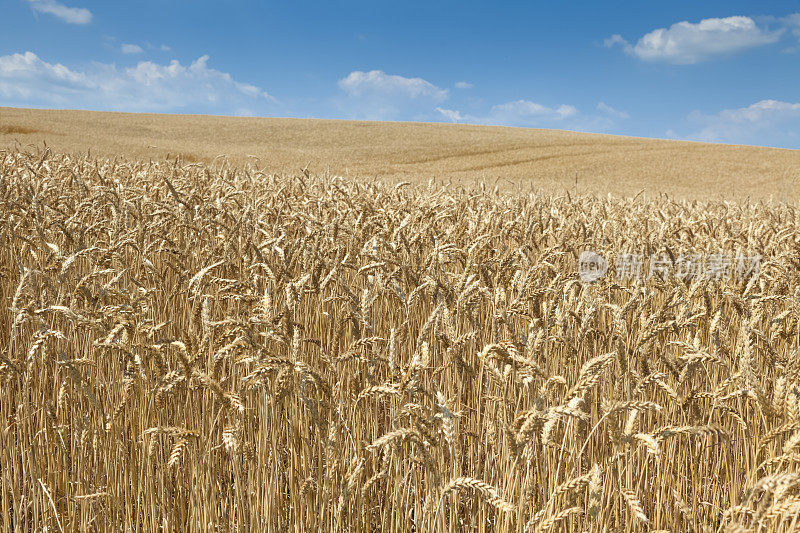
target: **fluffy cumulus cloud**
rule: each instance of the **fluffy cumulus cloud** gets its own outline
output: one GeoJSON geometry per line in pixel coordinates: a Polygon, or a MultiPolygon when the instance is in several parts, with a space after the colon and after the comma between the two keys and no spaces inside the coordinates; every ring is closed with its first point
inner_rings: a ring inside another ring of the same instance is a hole
{"type": "Polygon", "coordinates": [[[740,144],[753,144],[792,148],[800,148],[800,103],[793,103],[774,100],[762,100],[746,107],[724,110],[715,114],[706,114],[696,111],[689,115],[688,120],[695,128],[695,132],[686,136],[687,139],[712,142],[720,142],[740,144]]]}
{"type": "Polygon", "coordinates": [[[474,87],[475,86],[471,83],[464,81],[459,81],[454,84],[455,88],[460,89],[470,89],[474,87]]]}
{"type": "Polygon", "coordinates": [[[273,98],[259,87],[234,80],[230,74],[208,67],[209,56],[203,56],[186,66],[175,60],[165,65],[143,60],[133,67],[119,68],[112,64],[94,63],[84,69],[72,69],[61,64],[44,61],[32,52],[0,56],[0,95],[5,105],[59,108],[78,108],[100,110],[242,114],[245,109],[250,115],[254,110],[266,112],[274,102],[273,98]]]}
{"type": "Polygon", "coordinates": [[[54,0],[27,0],[34,11],[55,16],[65,22],[72,24],[87,24],[91,22],[92,18],[92,14],[88,9],[73,7],[69,7],[54,0]]]}
{"type": "Polygon", "coordinates": [[[443,89],[419,77],[408,77],[388,74],[380,70],[366,71],[354,71],[344,78],[339,80],[338,85],[345,95],[339,102],[340,110],[349,118],[357,118],[371,120],[425,120],[429,118],[434,107],[448,98],[449,94],[447,89],[443,89]]]}
{"type": "Polygon", "coordinates": [[[641,37],[635,44],[631,44],[619,35],[614,35],[603,42],[608,47],[621,46],[627,53],[646,61],[659,61],[677,64],[692,64],[732,53],[777,42],[784,31],[784,27],[773,31],[757,24],[752,18],[742,16],[704,19],[697,23],[679,22],[667,28],[656,29],[641,37]]]}

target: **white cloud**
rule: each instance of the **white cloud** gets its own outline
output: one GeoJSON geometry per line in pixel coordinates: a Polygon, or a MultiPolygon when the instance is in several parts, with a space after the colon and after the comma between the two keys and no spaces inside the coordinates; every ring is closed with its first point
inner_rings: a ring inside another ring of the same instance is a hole
{"type": "Polygon", "coordinates": [[[138,54],[144,52],[141,46],[134,44],[129,44],[125,43],[121,45],[121,49],[122,53],[127,54],[138,54]]]}
{"type": "Polygon", "coordinates": [[[34,11],[53,15],[65,22],[73,24],[87,24],[91,22],[92,18],[92,14],[89,10],[84,8],[68,7],[54,0],[27,0],[34,10],[34,11]]]}
{"type": "Polygon", "coordinates": [[[627,119],[631,116],[626,112],[618,110],[607,104],[603,102],[599,102],[597,105],[597,109],[602,112],[612,116],[623,119],[627,119]]]}
{"type": "Polygon", "coordinates": [[[584,115],[573,105],[563,104],[551,107],[529,100],[522,99],[492,106],[484,112],[470,113],[441,104],[449,98],[449,92],[421,78],[411,78],[387,74],[382,71],[375,70],[369,72],[355,71],[339,81],[339,86],[348,97],[340,102],[340,111],[350,118],[377,120],[400,120],[443,121],[461,123],[568,129],[587,131],[607,131],[614,127],[614,119],[621,116],[621,112],[584,115]]]}
{"type": "Polygon", "coordinates": [[[175,60],[165,65],[144,61],[133,67],[119,68],[112,64],[94,63],[84,69],[71,69],[61,64],[48,63],[30,51],[23,54],[0,56],[0,95],[5,105],[91,109],[99,110],[209,113],[234,114],[241,109],[255,109],[264,110],[275,100],[260,88],[234,80],[229,74],[208,67],[208,56],[203,56],[186,66],[175,60]]]}
{"type": "Polygon", "coordinates": [[[442,89],[421,78],[410,78],[397,75],[390,75],[380,70],[373,70],[368,72],[358,71],[351,72],[347,77],[339,80],[338,85],[348,98],[339,102],[340,109],[347,117],[372,120],[422,120],[429,119],[434,105],[440,103],[449,97],[448,89],[442,89]]]}
{"type": "Polygon", "coordinates": [[[800,13],[794,13],[780,19],[780,23],[781,23],[790,29],[794,36],[800,38],[800,13]]]}
{"type": "Polygon", "coordinates": [[[163,44],[160,46],[160,50],[163,51],[171,51],[171,47],[165,44],[163,44]]]}
{"type": "Polygon", "coordinates": [[[454,84],[455,88],[460,89],[470,89],[474,87],[475,86],[471,83],[464,81],[459,81],[454,84]]]}
{"type": "Polygon", "coordinates": [[[356,71],[352,72],[345,78],[339,81],[339,86],[349,94],[355,96],[363,96],[372,93],[393,93],[412,98],[423,97],[429,97],[440,101],[447,98],[448,91],[440,88],[421,78],[408,78],[397,75],[389,75],[379,70],[374,70],[369,72],[356,71]]]}
{"type": "Polygon", "coordinates": [[[610,37],[605,39],[603,42],[604,46],[609,48],[619,44],[620,45],[628,45],[627,41],[619,34],[615,34],[610,37]]]}
{"type": "Polygon", "coordinates": [[[670,27],[656,29],[641,37],[634,46],[619,35],[614,35],[604,41],[604,45],[609,47],[620,45],[627,53],[646,61],[661,61],[676,64],[692,64],[747,49],[774,43],[780,38],[785,29],[772,31],[757,25],[753,19],[743,16],[734,16],[723,18],[712,18],[701,20],[698,24],[685,21],[674,24],[670,27]]]}
{"type": "Polygon", "coordinates": [[[697,125],[699,129],[684,138],[693,140],[742,144],[752,144],[796,148],[800,148],[800,103],[792,103],[774,100],[763,100],[746,107],[726,110],[710,115],[695,111],[688,116],[689,122],[697,125]]]}
{"type": "Polygon", "coordinates": [[[554,107],[550,107],[528,100],[519,100],[492,106],[487,113],[474,115],[457,110],[437,107],[440,117],[450,122],[523,127],[567,129],[576,131],[599,132],[607,132],[614,129],[615,123],[614,118],[622,118],[618,115],[611,118],[607,112],[602,115],[581,113],[575,106],[564,104],[554,107]]]}
{"type": "Polygon", "coordinates": [[[795,53],[800,51],[800,13],[795,13],[779,19],[779,22],[785,26],[798,41],[798,43],[788,47],[784,48],[783,52],[790,53],[795,53]]]}
{"type": "Polygon", "coordinates": [[[519,100],[515,101],[493,106],[490,111],[489,115],[493,123],[508,125],[517,125],[522,126],[540,124],[551,124],[561,122],[570,117],[574,117],[578,114],[578,110],[573,106],[563,104],[555,108],[551,108],[528,100],[519,100]]]}
{"type": "Polygon", "coordinates": [[[456,110],[447,109],[439,107],[434,108],[449,121],[452,122],[462,122],[465,118],[460,111],[456,110]]]}

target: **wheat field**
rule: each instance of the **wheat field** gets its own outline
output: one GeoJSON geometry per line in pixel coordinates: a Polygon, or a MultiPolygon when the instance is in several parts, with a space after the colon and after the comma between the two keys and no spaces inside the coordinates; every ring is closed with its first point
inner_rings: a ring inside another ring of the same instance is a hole
{"type": "Polygon", "coordinates": [[[621,531],[796,531],[800,525],[800,236],[797,204],[777,202],[678,201],[666,198],[511,193],[492,189],[347,179],[324,173],[273,174],[247,164],[109,159],[16,149],[0,151],[0,526],[3,531],[621,531]],[[762,258],[760,269],[737,276],[620,277],[619,254],[663,254],[674,265],[683,254],[745,254],[762,258]],[[609,257],[609,273],[591,284],[579,277],[579,257],[587,249],[609,257]]]}
{"type": "Polygon", "coordinates": [[[176,115],[0,108],[0,148],[30,150],[46,145],[58,153],[83,154],[132,160],[158,160],[180,158],[184,161],[211,163],[222,157],[237,165],[252,164],[271,173],[294,174],[305,168],[315,174],[331,173],[349,178],[379,179],[390,184],[406,181],[425,184],[431,178],[442,184],[474,188],[483,183],[509,192],[563,194],[565,190],[587,195],[650,196],[665,194],[677,199],[727,200],[768,199],[797,201],[800,190],[800,150],[794,150],[650,139],[554,130],[451,124],[374,122],[361,121],[176,115]]]}

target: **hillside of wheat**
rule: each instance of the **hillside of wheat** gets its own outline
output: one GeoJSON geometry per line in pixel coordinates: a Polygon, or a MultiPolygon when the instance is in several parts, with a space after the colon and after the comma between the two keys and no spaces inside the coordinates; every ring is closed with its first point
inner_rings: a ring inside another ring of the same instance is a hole
{"type": "Polygon", "coordinates": [[[47,146],[57,152],[146,161],[181,158],[185,162],[213,163],[223,158],[239,166],[251,164],[270,173],[293,174],[305,168],[316,174],[331,173],[349,178],[377,179],[390,184],[406,181],[425,184],[430,179],[456,187],[476,188],[483,183],[511,192],[557,194],[565,193],[626,196],[667,194],[676,199],[730,200],[765,199],[796,202],[800,197],[800,150],[792,150],[650,139],[555,130],[449,124],[176,115],[0,108],[0,148],[31,150],[47,146]]]}
{"type": "Polygon", "coordinates": [[[457,190],[433,184],[390,184],[306,173],[270,174],[248,165],[95,159],[42,151],[3,150],[0,154],[0,525],[3,531],[694,531],[796,531],[800,521],[800,235],[798,206],[784,203],[681,202],[666,199],[496,193],[491,187],[457,190]],[[656,258],[671,270],[687,257],[729,257],[723,271],[631,270],[627,254],[656,258]],[[591,282],[580,276],[581,256],[587,250],[607,258],[608,272],[591,282]],[[759,268],[740,269],[742,257],[759,258],[759,268]]]}

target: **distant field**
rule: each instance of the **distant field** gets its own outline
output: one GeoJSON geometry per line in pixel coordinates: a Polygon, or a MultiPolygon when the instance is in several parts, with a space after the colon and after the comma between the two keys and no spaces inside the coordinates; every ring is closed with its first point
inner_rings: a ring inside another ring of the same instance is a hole
{"type": "Polygon", "coordinates": [[[800,159],[800,151],[671,141],[534,129],[423,123],[388,123],[303,119],[246,118],[17,109],[0,107],[0,148],[46,142],[53,150],[132,159],[182,156],[186,161],[208,161],[223,154],[236,164],[251,160],[268,171],[293,173],[308,165],[310,172],[401,180],[438,180],[467,185],[483,182],[506,189],[541,190],[548,192],[575,191],[584,193],[624,195],[665,193],[678,198],[759,198],[796,199],[800,159]]]}

